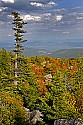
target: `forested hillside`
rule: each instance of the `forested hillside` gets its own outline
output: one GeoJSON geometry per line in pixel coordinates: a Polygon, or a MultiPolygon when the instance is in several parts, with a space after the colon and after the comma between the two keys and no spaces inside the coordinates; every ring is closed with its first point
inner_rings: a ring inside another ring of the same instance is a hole
{"type": "Polygon", "coordinates": [[[36,124],[41,125],[52,125],[55,119],[62,118],[71,118],[71,117],[75,118],[79,118],[83,119],[83,57],[81,57],[74,59],[64,59],[48,57],[42,57],[44,56],[38,57],[28,57],[21,55],[19,57],[21,60],[21,64],[17,65],[22,68],[21,69],[21,73],[18,78],[18,84],[14,84],[15,77],[14,74],[15,73],[14,68],[15,58],[15,54],[9,52],[4,49],[0,50],[0,101],[1,105],[0,120],[0,124],[3,125],[25,125],[26,117],[28,117],[24,109],[24,107],[30,109],[31,111],[35,109],[39,109],[43,114],[43,121],[36,124]]]}
{"type": "Polygon", "coordinates": [[[73,48],[71,49],[65,49],[57,50],[56,52],[52,52],[50,55],[50,56],[58,58],[78,58],[79,54],[81,56],[83,56],[83,48],[73,48]]]}
{"type": "Polygon", "coordinates": [[[78,58],[79,54],[81,56],[83,56],[83,48],[79,48],[65,49],[61,49],[56,51],[55,49],[55,51],[53,50],[51,51],[43,49],[31,48],[25,48],[24,52],[22,53],[26,56],[30,56],[28,57],[33,56],[42,56],[40,55],[46,56],[50,56],[54,58],[78,58]]]}

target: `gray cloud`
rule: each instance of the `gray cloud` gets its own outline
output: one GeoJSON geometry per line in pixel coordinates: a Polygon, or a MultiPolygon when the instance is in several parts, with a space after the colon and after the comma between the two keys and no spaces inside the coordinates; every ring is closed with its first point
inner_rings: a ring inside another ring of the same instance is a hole
{"type": "Polygon", "coordinates": [[[1,0],[1,2],[10,3],[14,3],[14,0],[1,0]]]}
{"type": "MultiPolygon", "coordinates": [[[[31,3],[34,3],[34,2],[39,3],[45,6],[48,3],[50,2],[50,0],[14,0],[14,2],[7,2],[8,1],[2,0],[0,1],[0,6],[12,8],[11,9],[19,10],[22,11],[22,10],[26,10],[26,11],[38,10],[41,9],[41,6],[33,6],[33,5],[31,5],[31,3]]],[[[12,1],[13,1],[13,0],[12,1]]]]}
{"type": "Polygon", "coordinates": [[[39,2],[45,4],[51,1],[49,0],[26,0],[29,2],[39,2]]]}
{"type": "Polygon", "coordinates": [[[0,1],[0,28],[2,24],[6,25],[9,23],[7,22],[12,22],[11,13],[12,11],[16,11],[20,12],[21,17],[26,21],[28,22],[28,26],[27,24],[26,28],[31,34],[43,32],[49,32],[51,31],[55,33],[56,32],[62,32],[64,34],[69,34],[72,28],[76,30],[78,29],[78,24],[83,23],[83,13],[80,11],[78,10],[83,9],[83,8],[79,6],[76,6],[69,8],[62,6],[64,7],[60,7],[60,5],[56,2],[59,0],[14,0],[14,2],[6,2],[3,0],[4,1],[0,1]]]}
{"type": "MultiPolygon", "coordinates": [[[[19,11],[21,14],[22,12],[25,13],[25,17],[27,12],[28,14],[31,13],[35,14],[36,10],[38,10],[37,13],[39,13],[39,16],[38,16],[35,18],[34,14],[32,20],[37,19],[37,17],[41,17],[40,16],[40,10],[45,13],[45,9],[46,11],[48,7],[49,8],[53,6],[54,6],[58,5],[56,3],[49,0],[23,0],[25,1],[21,0],[12,0],[13,1],[15,2],[10,2],[11,0],[1,0],[0,3],[0,20],[3,21],[9,21],[9,19],[7,15],[11,14],[12,11],[19,11]]],[[[29,16],[29,19],[28,19],[29,21],[32,16],[31,15],[26,17],[28,18],[29,16]]]]}

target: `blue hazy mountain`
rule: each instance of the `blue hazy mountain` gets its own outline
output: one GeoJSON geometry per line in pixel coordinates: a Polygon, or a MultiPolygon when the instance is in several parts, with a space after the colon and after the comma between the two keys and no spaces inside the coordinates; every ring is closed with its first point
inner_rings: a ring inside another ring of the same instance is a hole
{"type": "Polygon", "coordinates": [[[81,56],[83,56],[83,48],[79,48],[67,49],[62,49],[55,51],[50,51],[42,49],[38,49],[29,48],[25,49],[25,50],[23,54],[27,56],[43,56],[41,55],[46,56],[50,56],[56,58],[76,58],[80,55],[81,56]]]}
{"type": "MultiPolygon", "coordinates": [[[[77,39],[79,40],[75,39],[70,39],[66,40],[62,40],[48,41],[37,41],[31,42],[33,41],[27,42],[25,43],[24,46],[25,49],[23,54],[27,56],[39,56],[43,55],[46,56],[59,57],[57,58],[61,57],[65,57],[63,58],[67,57],[71,58],[76,57],[79,55],[77,54],[83,55],[83,39],[77,39]]],[[[9,51],[13,50],[15,46],[14,45],[15,42],[13,41],[7,41],[3,42],[4,41],[0,42],[0,49],[3,48],[7,49],[9,51]]]]}
{"type": "Polygon", "coordinates": [[[27,41],[26,46],[30,48],[45,49],[51,51],[57,51],[55,50],[65,49],[76,48],[80,47],[78,48],[83,47],[83,39],[77,39],[79,40],[75,39],[70,39],[68,40],[62,40],[48,41],[40,41],[28,42],[27,41]]]}
{"type": "MultiPolygon", "coordinates": [[[[78,48],[80,48],[81,47],[82,49],[83,45],[83,39],[65,39],[67,40],[62,40],[48,41],[29,41],[24,44],[24,47],[27,48],[39,49],[43,49],[51,51],[56,51],[62,49],[78,48]]],[[[1,41],[0,44],[0,50],[2,48],[6,48],[8,50],[12,50],[10,49],[14,48],[14,46],[15,42],[13,41],[1,41]]]]}
{"type": "Polygon", "coordinates": [[[51,57],[58,58],[77,58],[79,56],[83,56],[83,48],[73,48],[71,49],[62,49],[55,51],[53,51],[50,55],[51,57]]]}

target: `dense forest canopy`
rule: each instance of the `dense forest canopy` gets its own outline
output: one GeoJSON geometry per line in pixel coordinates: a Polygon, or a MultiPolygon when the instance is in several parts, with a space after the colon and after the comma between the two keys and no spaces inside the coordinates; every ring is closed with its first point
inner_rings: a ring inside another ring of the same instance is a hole
{"type": "Polygon", "coordinates": [[[51,125],[51,123],[55,120],[53,119],[64,118],[71,118],[69,117],[79,118],[83,119],[83,57],[80,57],[76,59],[64,59],[48,57],[42,57],[44,56],[38,57],[28,57],[21,55],[20,54],[21,62],[22,76],[18,78],[19,80],[19,84],[17,85],[14,84],[14,70],[15,54],[9,52],[4,49],[0,50],[0,88],[1,110],[1,114],[0,112],[1,117],[0,121],[2,125],[11,125],[9,124],[15,125],[13,124],[20,125],[24,125],[26,117],[26,112],[25,112],[23,107],[25,107],[31,110],[38,109],[36,108],[40,109],[43,114],[44,114],[43,121],[37,124],[51,125]]]}

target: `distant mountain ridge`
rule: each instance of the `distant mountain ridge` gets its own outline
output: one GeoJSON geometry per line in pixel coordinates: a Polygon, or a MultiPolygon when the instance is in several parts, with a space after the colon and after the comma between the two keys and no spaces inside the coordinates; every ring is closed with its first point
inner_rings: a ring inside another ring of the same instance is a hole
{"type": "Polygon", "coordinates": [[[25,48],[24,52],[22,53],[26,56],[41,56],[44,55],[42,56],[47,56],[51,54],[52,53],[48,50],[43,49],[31,48],[25,48]]]}
{"type": "Polygon", "coordinates": [[[30,48],[26,48],[23,54],[27,56],[43,56],[41,55],[46,56],[50,56],[56,58],[76,58],[80,55],[81,56],[83,56],[83,48],[76,48],[66,49],[62,49],[55,51],[50,51],[43,49],[30,48]]]}
{"type": "MultiPolygon", "coordinates": [[[[56,39],[51,41],[47,40],[41,40],[33,41],[29,41],[22,45],[24,45],[24,48],[28,47],[29,48],[43,49],[51,51],[56,51],[62,49],[79,48],[77,47],[82,48],[83,46],[83,39],[56,39]]],[[[10,50],[15,47],[14,45],[15,41],[8,41],[4,40],[6,41],[0,41],[0,49],[3,48],[7,48],[5,49],[10,50]]]]}
{"type": "Polygon", "coordinates": [[[78,47],[81,48],[83,47],[83,39],[70,39],[68,40],[67,38],[66,40],[62,40],[48,41],[33,41],[35,42],[31,41],[26,43],[26,46],[29,48],[34,48],[43,49],[51,51],[56,51],[61,49],[65,49],[78,48],[78,47]]]}
{"type": "Polygon", "coordinates": [[[50,56],[58,58],[77,58],[79,56],[83,56],[83,48],[73,48],[71,49],[64,49],[58,50],[54,52],[52,52],[50,56]]]}
{"type": "MultiPolygon", "coordinates": [[[[24,44],[24,47],[25,49],[23,54],[27,56],[42,56],[40,55],[47,56],[51,56],[57,58],[74,58],[78,57],[79,54],[83,56],[83,39],[65,39],[65,40],[63,39],[59,40],[55,39],[54,41],[48,41],[50,40],[46,41],[42,40],[43,41],[29,41],[24,44]]],[[[13,50],[15,46],[14,45],[14,41],[0,41],[0,49],[4,48],[8,50],[8,51],[12,51],[13,50]]]]}

